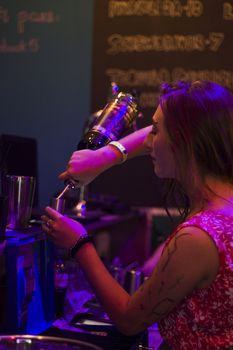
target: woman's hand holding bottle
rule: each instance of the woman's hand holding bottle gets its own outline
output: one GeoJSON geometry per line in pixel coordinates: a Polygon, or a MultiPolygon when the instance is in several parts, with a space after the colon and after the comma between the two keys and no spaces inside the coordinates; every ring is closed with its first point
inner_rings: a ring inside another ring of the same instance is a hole
{"type": "Polygon", "coordinates": [[[95,150],[86,149],[77,151],[73,153],[68,163],[67,168],[64,172],[59,175],[59,178],[64,181],[69,179],[73,179],[78,182],[81,187],[88,184],[92,181],[99,175],[106,170],[112,166],[119,163],[120,158],[121,160],[121,155],[119,151],[115,150],[110,146],[105,146],[105,147],[95,150]]]}

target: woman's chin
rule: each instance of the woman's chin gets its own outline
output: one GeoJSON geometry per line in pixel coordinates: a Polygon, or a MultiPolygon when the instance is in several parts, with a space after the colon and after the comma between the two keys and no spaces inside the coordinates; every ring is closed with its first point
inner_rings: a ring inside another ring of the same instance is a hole
{"type": "Polygon", "coordinates": [[[159,171],[159,170],[155,165],[154,167],[154,171],[155,175],[159,178],[164,178],[164,177],[161,171],[159,171]]]}
{"type": "Polygon", "coordinates": [[[174,176],[171,176],[171,174],[165,174],[167,173],[160,171],[162,170],[155,167],[154,168],[154,172],[157,177],[161,179],[174,179],[174,176]]]}

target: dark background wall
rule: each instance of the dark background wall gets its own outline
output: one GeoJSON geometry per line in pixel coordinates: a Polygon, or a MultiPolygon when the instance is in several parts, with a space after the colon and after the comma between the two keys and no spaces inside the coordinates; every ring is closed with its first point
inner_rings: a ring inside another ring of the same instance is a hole
{"type": "Polygon", "coordinates": [[[54,193],[63,188],[63,184],[57,179],[58,174],[64,169],[70,156],[81,136],[84,123],[90,112],[91,57],[92,53],[92,0],[33,0],[29,1],[25,0],[9,1],[0,0],[0,134],[9,134],[35,138],[38,143],[38,160],[39,198],[41,206],[46,205],[54,193]]]}

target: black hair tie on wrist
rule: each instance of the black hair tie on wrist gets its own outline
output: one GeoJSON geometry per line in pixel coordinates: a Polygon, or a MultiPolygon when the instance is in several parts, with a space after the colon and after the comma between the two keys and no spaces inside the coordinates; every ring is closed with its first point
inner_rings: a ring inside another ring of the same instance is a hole
{"type": "Polygon", "coordinates": [[[82,235],[75,244],[71,249],[70,247],[70,254],[71,258],[75,259],[75,256],[82,246],[87,243],[93,243],[93,237],[88,234],[84,234],[86,235],[82,235]]]}

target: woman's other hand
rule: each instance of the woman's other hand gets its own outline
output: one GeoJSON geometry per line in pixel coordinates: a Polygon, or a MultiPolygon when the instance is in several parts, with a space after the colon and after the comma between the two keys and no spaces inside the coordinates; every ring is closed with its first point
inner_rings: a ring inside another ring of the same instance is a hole
{"type": "Polygon", "coordinates": [[[42,226],[43,230],[47,233],[50,239],[57,245],[63,248],[69,249],[73,247],[76,243],[78,239],[86,233],[85,228],[79,223],[61,214],[55,210],[50,207],[45,208],[46,215],[41,216],[42,222],[42,226]]]}

